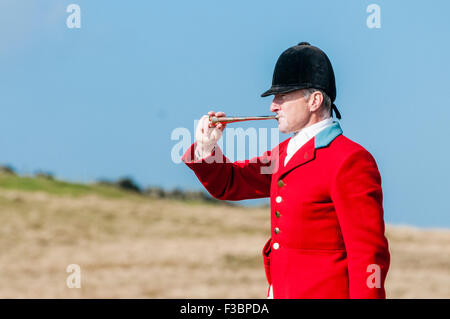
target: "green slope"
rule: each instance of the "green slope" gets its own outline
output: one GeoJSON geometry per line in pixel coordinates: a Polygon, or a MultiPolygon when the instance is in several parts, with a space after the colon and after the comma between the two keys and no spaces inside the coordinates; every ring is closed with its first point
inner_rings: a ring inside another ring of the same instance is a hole
{"type": "Polygon", "coordinates": [[[72,183],[41,177],[24,177],[8,174],[0,173],[0,189],[27,191],[33,192],[34,191],[41,191],[52,194],[59,195],[63,195],[80,196],[92,194],[108,197],[121,197],[131,195],[132,193],[122,190],[113,186],[94,184],[88,184],[72,183]]]}

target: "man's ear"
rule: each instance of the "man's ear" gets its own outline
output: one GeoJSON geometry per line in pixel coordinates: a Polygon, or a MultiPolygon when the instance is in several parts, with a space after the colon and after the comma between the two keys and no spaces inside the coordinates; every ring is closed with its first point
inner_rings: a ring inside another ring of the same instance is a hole
{"type": "Polygon", "coordinates": [[[321,92],[320,91],[316,91],[312,93],[308,102],[310,110],[310,112],[314,112],[318,110],[322,104],[323,100],[323,96],[321,92]]]}

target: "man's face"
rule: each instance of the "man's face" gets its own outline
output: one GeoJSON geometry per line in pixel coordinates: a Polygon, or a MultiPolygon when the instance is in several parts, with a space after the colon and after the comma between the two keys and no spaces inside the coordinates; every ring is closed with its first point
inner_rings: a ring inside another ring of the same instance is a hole
{"type": "Polygon", "coordinates": [[[279,117],[278,120],[278,128],[283,133],[290,133],[298,131],[305,127],[309,123],[311,115],[310,109],[308,104],[308,100],[304,97],[302,90],[298,90],[284,94],[276,94],[270,107],[270,112],[276,112],[279,117]]]}

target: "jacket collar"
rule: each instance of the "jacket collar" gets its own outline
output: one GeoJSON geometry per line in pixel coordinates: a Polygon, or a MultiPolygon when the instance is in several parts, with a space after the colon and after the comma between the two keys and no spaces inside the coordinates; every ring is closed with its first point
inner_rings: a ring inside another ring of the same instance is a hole
{"type": "Polygon", "coordinates": [[[324,129],[317,134],[314,139],[315,141],[315,149],[323,148],[328,146],[335,138],[343,133],[343,132],[340,126],[339,122],[332,122],[334,123],[330,126],[324,129]]]}
{"type": "Polygon", "coordinates": [[[315,150],[326,147],[337,137],[343,133],[339,123],[334,121],[331,126],[327,127],[321,131],[298,150],[289,161],[285,167],[284,164],[284,160],[287,154],[286,151],[287,146],[290,139],[286,140],[281,151],[279,165],[279,169],[280,171],[278,175],[280,179],[281,177],[295,168],[308,162],[315,158],[315,150]]]}

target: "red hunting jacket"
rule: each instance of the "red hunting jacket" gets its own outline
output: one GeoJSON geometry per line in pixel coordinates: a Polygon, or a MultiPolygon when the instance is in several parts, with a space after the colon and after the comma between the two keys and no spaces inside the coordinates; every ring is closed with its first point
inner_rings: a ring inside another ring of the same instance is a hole
{"type": "Polygon", "coordinates": [[[281,143],[271,151],[267,151],[261,156],[250,160],[230,162],[217,147],[212,156],[194,162],[194,143],[181,158],[194,172],[204,186],[213,197],[224,200],[238,200],[271,197],[271,236],[263,250],[264,263],[268,282],[273,285],[273,298],[385,298],[384,283],[390,263],[390,256],[384,232],[381,179],[376,163],[370,153],[358,144],[343,136],[339,123],[335,122],[332,126],[323,130],[299,149],[284,167],[284,160],[289,139],[281,143]]]}

